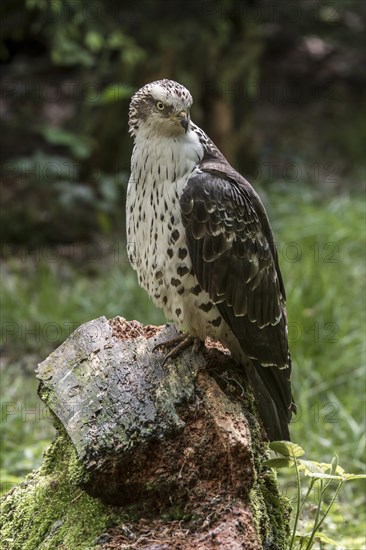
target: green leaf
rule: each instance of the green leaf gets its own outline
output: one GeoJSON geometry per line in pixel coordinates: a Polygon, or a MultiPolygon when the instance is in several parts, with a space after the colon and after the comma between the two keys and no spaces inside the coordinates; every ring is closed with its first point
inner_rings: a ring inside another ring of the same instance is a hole
{"type": "Polygon", "coordinates": [[[345,470],[340,466],[337,464],[334,472],[333,469],[332,463],[319,463],[319,464],[322,469],[324,473],[334,474],[343,476],[345,474],[345,470]]]}
{"type": "Polygon", "coordinates": [[[305,454],[305,451],[298,445],[294,443],[286,441],[274,441],[269,444],[270,449],[280,454],[287,457],[299,457],[305,454]]]}
{"type": "Polygon", "coordinates": [[[366,479],[366,474],[345,474],[345,476],[347,480],[358,479],[366,479]]]}
{"type": "MultiPolygon", "coordinates": [[[[321,532],[316,532],[312,538],[320,542],[324,542],[330,544],[336,545],[339,544],[332,539],[331,539],[321,532]]],[[[295,538],[295,540],[301,542],[303,546],[304,543],[309,543],[311,538],[311,534],[305,533],[307,534],[296,533],[295,538]]]]}
{"type": "Polygon", "coordinates": [[[53,62],[58,65],[72,65],[81,64],[82,66],[91,67],[95,64],[95,57],[91,52],[91,51],[79,44],[78,37],[77,38],[78,33],[77,29],[72,25],[70,26],[57,26],[54,30],[51,52],[51,57],[53,62]]]}
{"type": "Polygon", "coordinates": [[[326,479],[341,480],[345,479],[342,477],[344,476],[327,474],[323,472],[324,473],[307,473],[308,477],[310,477],[318,479],[326,479]]]}
{"type": "Polygon", "coordinates": [[[104,44],[104,40],[103,36],[99,33],[95,31],[88,31],[85,37],[85,43],[88,48],[92,51],[95,52],[99,52],[103,46],[104,44]]]}
{"type": "MultiPolygon", "coordinates": [[[[295,538],[295,540],[300,542],[303,543],[308,543],[310,540],[310,535],[300,534],[302,533],[296,533],[295,538]]],[[[302,547],[303,546],[299,547],[302,548],[302,547]]]]}
{"type": "Polygon", "coordinates": [[[121,49],[126,46],[127,42],[128,44],[128,39],[120,30],[116,30],[109,34],[108,39],[107,37],[109,47],[113,49],[121,49]]]}
{"type": "Polygon", "coordinates": [[[263,462],[263,465],[266,466],[276,468],[292,467],[294,465],[294,461],[292,459],[286,458],[273,458],[267,460],[263,462]]]}
{"type": "Polygon", "coordinates": [[[314,539],[316,539],[318,541],[323,542],[334,545],[338,546],[338,543],[332,539],[331,539],[323,533],[321,532],[316,532],[314,535],[314,539]]]}
{"type": "Polygon", "coordinates": [[[304,471],[305,476],[306,475],[318,473],[324,473],[323,469],[322,469],[320,464],[316,462],[308,460],[299,459],[298,464],[299,462],[299,469],[304,471]]]}
{"type": "Polygon", "coordinates": [[[334,456],[331,463],[331,470],[330,472],[333,476],[337,471],[338,466],[339,462],[338,457],[339,456],[335,455],[334,456]]]}
{"type": "Polygon", "coordinates": [[[40,128],[40,132],[48,143],[69,147],[74,156],[79,159],[84,159],[90,156],[94,143],[90,137],[82,135],[75,134],[66,130],[49,126],[40,128]]]}
{"type": "Polygon", "coordinates": [[[104,104],[120,101],[125,99],[129,99],[132,95],[134,93],[135,89],[127,84],[121,83],[114,83],[107,86],[103,91],[97,103],[104,104]]]}

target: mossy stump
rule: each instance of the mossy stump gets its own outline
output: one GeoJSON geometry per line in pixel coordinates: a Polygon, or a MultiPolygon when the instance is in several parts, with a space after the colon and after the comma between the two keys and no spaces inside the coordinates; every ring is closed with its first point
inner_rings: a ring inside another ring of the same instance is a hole
{"type": "Polygon", "coordinates": [[[140,548],[145,549],[256,549],[286,550],[289,530],[289,509],[286,499],[279,494],[275,473],[262,465],[267,455],[265,439],[257,419],[253,398],[246,386],[245,376],[223,349],[209,341],[200,353],[188,348],[175,359],[163,365],[164,353],[155,345],[176,336],[174,326],[146,327],[119,317],[110,321],[102,317],[80,327],[38,367],[39,394],[54,418],[57,436],[45,455],[43,466],[2,498],[2,548],[11,550],[140,548]]]}

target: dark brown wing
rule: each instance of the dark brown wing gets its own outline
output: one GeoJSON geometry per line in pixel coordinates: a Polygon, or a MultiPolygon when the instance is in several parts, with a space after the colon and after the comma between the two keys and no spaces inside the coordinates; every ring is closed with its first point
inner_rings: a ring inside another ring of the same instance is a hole
{"type": "Polygon", "coordinates": [[[189,179],[180,201],[189,251],[195,274],[201,287],[206,291],[237,338],[245,354],[252,359],[262,384],[262,391],[257,390],[257,398],[269,392],[287,424],[291,417],[292,399],[290,382],[291,364],[288,350],[285,293],[272,233],[265,210],[258,196],[250,185],[227,164],[229,173],[209,162],[202,170],[194,173],[189,179]]]}
{"type": "Polygon", "coordinates": [[[283,284],[278,265],[277,255],[264,208],[255,194],[236,182],[211,172],[203,171],[191,176],[181,198],[182,217],[186,230],[189,251],[197,279],[202,287],[209,295],[242,344],[243,349],[248,356],[257,360],[263,365],[275,365],[281,368],[288,366],[288,354],[283,284]]]}

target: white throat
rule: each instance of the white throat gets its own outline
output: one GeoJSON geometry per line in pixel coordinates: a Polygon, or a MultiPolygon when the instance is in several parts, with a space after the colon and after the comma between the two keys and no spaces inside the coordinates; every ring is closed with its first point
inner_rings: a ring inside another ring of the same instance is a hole
{"type": "Polygon", "coordinates": [[[158,134],[152,127],[147,126],[139,128],[135,137],[135,145],[131,161],[131,171],[135,176],[139,173],[137,185],[141,185],[142,180],[153,179],[157,182],[168,182],[172,183],[181,178],[189,175],[202,160],[204,151],[197,135],[193,130],[173,136],[166,136],[160,133],[158,134]]]}

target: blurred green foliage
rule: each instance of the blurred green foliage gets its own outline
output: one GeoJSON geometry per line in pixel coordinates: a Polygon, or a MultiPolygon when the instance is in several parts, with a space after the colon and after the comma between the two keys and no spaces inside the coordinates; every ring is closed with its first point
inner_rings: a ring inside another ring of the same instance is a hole
{"type": "MultiPolygon", "coordinates": [[[[199,2],[178,0],[168,4],[163,0],[141,0],[131,3],[119,3],[114,0],[4,0],[1,7],[3,16],[3,40],[0,55],[4,64],[3,82],[7,109],[20,109],[4,119],[8,132],[8,154],[13,157],[20,145],[11,149],[15,136],[11,130],[23,126],[28,137],[33,134],[37,108],[57,102],[61,108],[71,101],[77,107],[71,119],[64,118],[50,123],[89,140],[89,155],[83,152],[85,165],[109,171],[127,167],[130,149],[126,128],[128,100],[132,92],[141,85],[155,78],[170,77],[185,83],[192,93],[196,102],[195,117],[234,163],[245,162],[250,176],[252,165],[266,160],[272,148],[280,146],[282,153],[292,154],[302,148],[315,162],[328,157],[338,161],[337,153],[349,140],[342,140],[342,130],[334,141],[332,132],[323,136],[329,143],[329,152],[310,145],[306,128],[320,131],[338,117],[340,125],[359,120],[365,74],[362,70],[364,18],[362,3],[356,0],[337,1],[301,0],[295,3],[279,0],[274,4],[261,0],[199,2]],[[276,146],[267,126],[273,125],[276,133],[276,146]],[[288,135],[296,138],[289,151],[288,135]],[[280,106],[282,115],[280,122],[276,115],[280,106]],[[297,128],[293,134],[294,116],[297,128]],[[345,106],[347,121],[342,115],[345,106]]],[[[70,138],[59,134],[57,144],[68,146],[70,138]]],[[[45,133],[43,147],[55,138],[45,133]]],[[[346,163],[340,170],[352,171],[352,164],[346,163]]],[[[358,143],[354,144],[356,154],[360,153],[358,143]]]]}
{"type": "MultiPolygon", "coordinates": [[[[82,168],[79,161],[68,156],[49,155],[37,150],[32,156],[23,157],[7,161],[3,167],[4,172],[18,184],[7,191],[11,197],[11,208],[2,210],[3,242],[28,246],[47,244],[66,243],[89,240],[92,236],[101,233],[109,234],[113,227],[123,233],[124,229],[124,215],[122,210],[128,178],[128,172],[108,174],[96,170],[83,180],[81,176],[82,168]]],[[[72,139],[68,144],[73,150],[85,151],[85,145],[81,139],[77,146],[76,136],[72,135],[72,139]]],[[[59,138],[60,134],[54,134],[59,138]]],[[[66,141],[65,136],[61,138],[66,141]]]]}
{"type": "MultiPolygon", "coordinates": [[[[353,0],[339,1],[301,0],[295,3],[280,0],[274,5],[262,0],[212,2],[141,0],[131,3],[119,3],[114,0],[4,0],[1,4],[3,38],[0,49],[3,114],[0,120],[4,165],[0,182],[4,197],[3,240],[12,242],[43,240],[55,242],[86,239],[96,232],[123,228],[123,221],[99,195],[106,186],[95,181],[96,173],[101,183],[114,174],[121,174],[126,182],[132,145],[127,131],[128,105],[131,94],[141,85],[156,78],[169,77],[184,82],[194,96],[193,118],[208,133],[230,160],[246,176],[270,183],[291,171],[293,163],[305,175],[316,169],[325,174],[331,164],[334,177],[324,181],[314,178],[314,185],[324,184],[336,189],[359,185],[365,136],[363,90],[365,84],[363,36],[365,23],[362,3],[353,0]],[[52,163],[58,155],[58,172],[70,170],[61,183],[48,182],[42,171],[47,159],[52,163]],[[26,215],[20,220],[19,209],[25,195],[29,201],[26,215]],[[57,226],[56,219],[65,219],[64,228],[57,226]],[[63,190],[67,199],[60,202],[63,190]],[[21,166],[20,174],[13,168],[21,166]]],[[[115,205],[123,201],[124,191],[121,187],[115,205]]]]}
{"type": "MultiPolygon", "coordinates": [[[[326,519],[333,510],[340,492],[346,482],[366,478],[366,474],[356,474],[348,473],[340,466],[338,456],[334,455],[330,463],[322,463],[304,458],[305,452],[298,444],[286,441],[277,441],[269,443],[269,448],[275,452],[277,456],[265,461],[265,465],[271,467],[279,469],[286,468],[295,468],[296,498],[291,539],[288,550],[311,550],[318,541],[322,547],[322,543],[326,543],[336,548],[339,544],[322,531],[326,519]],[[301,528],[301,523],[305,523],[306,528],[301,528]],[[304,490],[302,481],[308,486],[304,490]],[[308,522],[303,520],[309,515],[308,522]]],[[[353,546],[355,549],[355,539],[353,538],[353,546]]]]}

